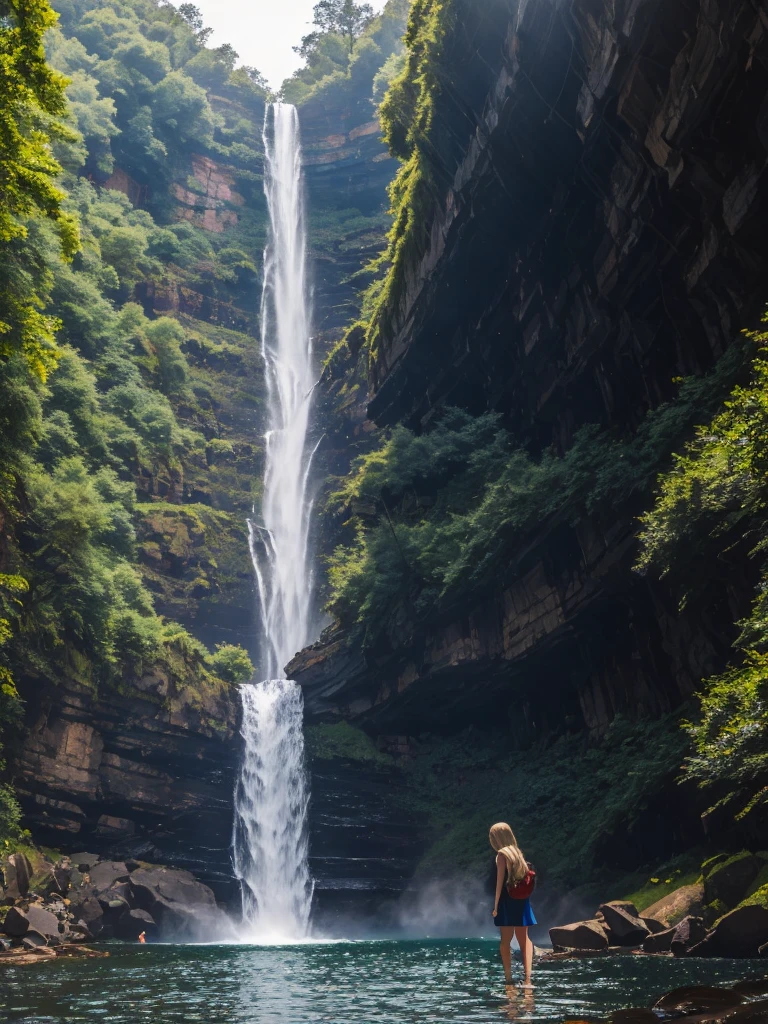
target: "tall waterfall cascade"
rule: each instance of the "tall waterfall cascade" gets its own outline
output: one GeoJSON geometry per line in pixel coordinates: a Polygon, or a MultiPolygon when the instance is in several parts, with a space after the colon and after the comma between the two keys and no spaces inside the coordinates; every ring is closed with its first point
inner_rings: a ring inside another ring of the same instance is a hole
{"type": "Polygon", "coordinates": [[[313,453],[308,444],[313,377],[309,303],[306,276],[306,238],[298,112],[291,104],[275,103],[267,107],[264,126],[265,186],[270,222],[264,265],[261,317],[262,352],[267,384],[269,418],[261,511],[248,521],[251,556],[258,588],[263,644],[259,677],[266,681],[242,686],[244,760],[235,793],[233,864],[242,889],[244,938],[255,942],[291,941],[307,935],[312,888],[309,871],[306,815],[309,796],[304,765],[302,692],[296,684],[281,677],[286,663],[311,640],[312,576],[308,555],[309,523],[312,505],[308,482],[313,453]]]}

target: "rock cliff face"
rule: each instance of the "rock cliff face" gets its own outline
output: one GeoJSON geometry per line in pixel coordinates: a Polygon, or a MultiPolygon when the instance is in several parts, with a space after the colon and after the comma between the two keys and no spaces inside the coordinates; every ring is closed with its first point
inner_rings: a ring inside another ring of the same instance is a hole
{"type": "Polygon", "coordinates": [[[310,220],[311,270],[315,324],[317,332],[339,332],[358,316],[359,308],[359,284],[349,279],[384,249],[388,219],[386,215],[388,204],[386,189],[396,170],[396,163],[389,155],[382,141],[380,128],[373,105],[368,101],[351,110],[330,109],[320,100],[310,100],[300,111],[305,176],[310,220]]]}
{"type": "MultiPolygon", "coordinates": [[[[406,284],[372,359],[368,416],[380,426],[402,422],[419,430],[443,403],[499,412],[518,441],[534,456],[550,445],[562,453],[585,423],[631,436],[647,412],[675,395],[675,377],[705,373],[746,327],[755,326],[765,300],[766,236],[761,224],[766,205],[768,44],[764,15],[748,2],[625,0],[613,3],[510,0],[479,3],[459,2],[444,57],[454,76],[436,106],[442,132],[456,138],[455,157],[425,228],[430,239],[424,256],[407,267],[406,284]]],[[[304,685],[310,716],[353,719],[378,732],[453,729],[465,722],[513,719],[520,742],[555,732],[586,729],[599,734],[620,711],[658,715],[680,704],[702,677],[721,668],[733,637],[721,626],[745,610],[749,589],[734,568],[704,603],[681,614],[672,590],[632,574],[638,501],[598,515],[576,527],[545,521],[484,602],[448,610],[436,621],[413,623],[405,614],[384,648],[364,655],[347,636],[331,632],[293,661],[288,672],[304,685]]]]}
{"type": "Polygon", "coordinates": [[[30,711],[29,732],[14,764],[16,790],[36,840],[66,852],[89,849],[99,853],[185,867],[210,886],[225,904],[234,898],[229,851],[232,827],[232,796],[238,751],[235,739],[239,709],[236,694],[229,690],[205,695],[177,689],[169,679],[157,674],[141,679],[135,689],[97,695],[77,685],[46,692],[30,711]]]}

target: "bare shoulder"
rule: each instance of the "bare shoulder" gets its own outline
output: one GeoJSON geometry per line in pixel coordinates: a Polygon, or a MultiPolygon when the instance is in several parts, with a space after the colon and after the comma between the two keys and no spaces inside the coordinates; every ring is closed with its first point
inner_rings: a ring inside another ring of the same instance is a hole
{"type": "Polygon", "coordinates": [[[502,865],[506,863],[503,855],[500,851],[496,856],[496,864],[498,865],[502,865]]]}

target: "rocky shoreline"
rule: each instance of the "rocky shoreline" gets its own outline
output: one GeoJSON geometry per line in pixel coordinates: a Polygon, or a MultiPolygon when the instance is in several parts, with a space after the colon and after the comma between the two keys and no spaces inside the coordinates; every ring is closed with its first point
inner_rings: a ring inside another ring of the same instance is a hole
{"type": "Polygon", "coordinates": [[[630,953],[682,957],[727,957],[744,959],[768,956],[768,854],[743,851],[733,856],[721,854],[703,863],[701,879],[695,884],[680,887],[640,912],[634,904],[625,900],[610,901],[600,905],[593,918],[550,928],[553,951],[549,958],[573,957],[630,953]]]}
{"type": "Polygon", "coordinates": [[[196,879],[190,872],[131,860],[123,861],[104,860],[87,852],[52,859],[33,849],[0,859],[3,886],[0,892],[0,964],[13,965],[37,962],[39,956],[104,955],[82,945],[88,941],[115,938],[135,942],[143,932],[148,942],[157,939],[199,939],[226,934],[229,919],[217,906],[212,890],[196,879]]]}

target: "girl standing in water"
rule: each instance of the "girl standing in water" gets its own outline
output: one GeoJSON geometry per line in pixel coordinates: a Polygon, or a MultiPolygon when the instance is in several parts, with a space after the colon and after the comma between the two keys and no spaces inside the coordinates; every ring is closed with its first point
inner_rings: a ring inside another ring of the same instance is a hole
{"type": "Polygon", "coordinates": [[[505,823],[497,823],[492,826],[489,832],[490,845],[496,853],[496,885],[493,915],[495,924],[500,930],[500,952],[507,984],[512,985],[511,966],[511,942],[513,937],[517,938],[521,951],[524,968],[524,979],[523,988],[531,989],[533,945],[528,936],[528,927],[537,923],[531,907],[529,898],[535,883],[535,873],[524,857],[509,825],[505,823]]]}

